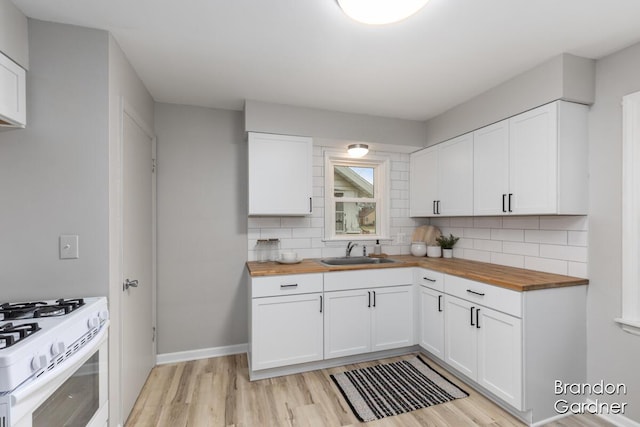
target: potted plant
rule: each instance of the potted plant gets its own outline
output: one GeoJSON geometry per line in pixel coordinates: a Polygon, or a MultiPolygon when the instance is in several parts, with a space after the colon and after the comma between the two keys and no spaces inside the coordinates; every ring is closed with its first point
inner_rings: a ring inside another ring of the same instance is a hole
{"type": "Polygon", "coordinates": [[[456,237],[451,234],[448,236],[440,236],[436,238],[436,240],[443,251],[443,258],[452,258],[453,254],[453,247],[459,239],[459,237],[456,237]]]}

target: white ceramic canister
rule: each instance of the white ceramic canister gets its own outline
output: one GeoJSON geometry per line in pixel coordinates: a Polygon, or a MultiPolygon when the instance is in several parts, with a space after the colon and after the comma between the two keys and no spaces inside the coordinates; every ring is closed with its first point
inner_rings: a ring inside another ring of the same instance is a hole
{"type": "Polygon", "coordinates": [[[427,256],[429,257],[438,258],[442,257],[442,248],[439,246],[428,246],[427,249],[427,256]]]}
{"type": "Polygon", "coordinates": [[[415,256],[421,257],[426,255],[427,253],[427,246],[425,242],[413,242],[412,241],[410,250],[412,255],[415,256]]]}

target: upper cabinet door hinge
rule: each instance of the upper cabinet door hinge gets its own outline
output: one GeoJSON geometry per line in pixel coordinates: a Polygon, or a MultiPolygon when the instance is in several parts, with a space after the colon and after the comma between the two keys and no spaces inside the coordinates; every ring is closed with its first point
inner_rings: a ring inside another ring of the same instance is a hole
{"type": "Polygon", "coordinates": [[[154,157],[152,160],[152,173],[155,173],[156,171],[156,160],[154,157]]]}

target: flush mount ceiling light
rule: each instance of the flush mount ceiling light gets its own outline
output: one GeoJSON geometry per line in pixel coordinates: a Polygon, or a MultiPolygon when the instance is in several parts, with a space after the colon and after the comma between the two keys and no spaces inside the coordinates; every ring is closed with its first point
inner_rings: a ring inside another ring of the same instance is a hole
{"type": "Polygon", "coordinates": [[[368,153],[369,149],[367,144],[350,144],[347,149],[348,152],[351,157],[362,157],[366,155],[368,153]]]}
{"type": "Polygon", "coordinates": [[[374,25],[388,24],[400,21],[414,14],[424,7],[429,0],[337,0],[338,4],[348,16],[357,21],[362,23],[374,25]]]}

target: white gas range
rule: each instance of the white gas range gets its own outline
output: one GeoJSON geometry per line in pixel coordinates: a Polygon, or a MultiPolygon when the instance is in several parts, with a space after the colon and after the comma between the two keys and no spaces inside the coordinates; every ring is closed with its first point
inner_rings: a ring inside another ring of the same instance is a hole
{"type": "Polygon", "coordinates": [[[20,303],[5,303],[0,305],[0,427],[106,426],[108,418],[108,368],[107,343],[109,316],[106,297],[66,299],[20,303]]]}

